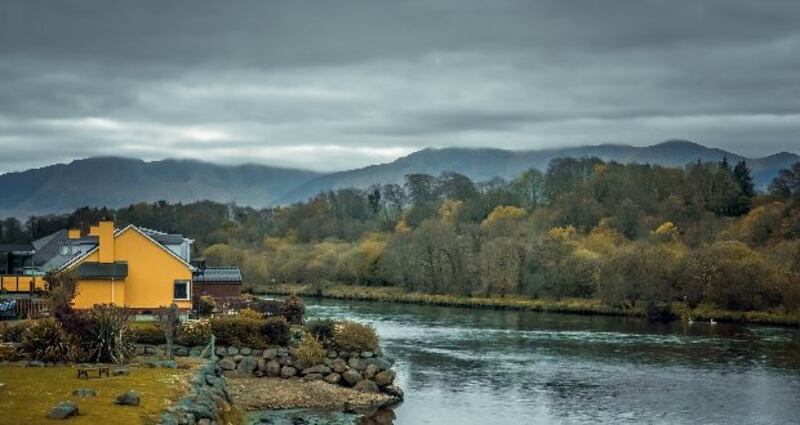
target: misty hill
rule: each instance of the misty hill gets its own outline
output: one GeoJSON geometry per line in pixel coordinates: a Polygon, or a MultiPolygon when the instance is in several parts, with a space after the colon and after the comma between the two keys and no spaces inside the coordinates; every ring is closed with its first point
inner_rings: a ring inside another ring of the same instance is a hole
{"type": "Polygon", "coordinates": [[[485,148],[477,149],[459,148],[425,149],[385,164],[374,165],[354,170],[338,172],[318,177],[303,184],[280,199],[281,203],[293,202],[307,199],[323,190],[350,187],[365,187],[377,183],[401,183],[407,173],[424,173],[436,175],[444,171],[454,171],[468,176],[475,181],[485,181],[494,177],[513,178],[528,168],[535,168],[545,171],[550,160],[559,157],[580,157],[595,156],[607,161],[647,163],[681,167],[693,161],[720,161],[726,157],[732,164],[740,160],[746,160],[752,170],[757,186],[765,188],[780,169],[800,160],[800,156],[784,152],[762,158],[747,158],[737,154],[687,141],[674,140],[644,147],[636,147],[624,145],[601,145],[541,150],[519,151],[485,148]]]}
{"type": "Polygon", "coordinates": [[[273,204],[278,199],[286,195],[288,190],[320,175],[310,171],[254,165],[226,166],[188,160],[169,160],[146,162],[141,160],[113,157],[98,157],[19,172],[0,175],[0,217],[38,214],[69,211],[85,205],[119,207],[142,201],[150,202],[159,200],[187,202],[202,200],[209,200],[261,207],[273,204]]]}

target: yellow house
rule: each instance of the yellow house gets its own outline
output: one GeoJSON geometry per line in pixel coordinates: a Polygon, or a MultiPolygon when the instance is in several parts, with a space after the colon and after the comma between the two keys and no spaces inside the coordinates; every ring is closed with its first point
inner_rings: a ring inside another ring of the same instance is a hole
{"type": "MultiPolygon", "coordinates": [[[[165,234],[131,225],[121,229],[115,229],[113,221],[101,221],[98,225],[91,227],[89,237],[97,237],[97,244],[92,248],[68,261],[59,270],[75,270],[79,277],[74,305],[77,309],[90,308],[95,304],[104,303],[127,307],[136,310],[149,310],[175,303],[180,308],[186,310],[191,309],[192,305],[191,297],[193,268],[188,261],[188,247],[186,257],[182,257],[179,249],[173,249],[153,237],[165,234]]],[[[79,239],[79,234],[72,232],[70,240],[79,239]]]]}

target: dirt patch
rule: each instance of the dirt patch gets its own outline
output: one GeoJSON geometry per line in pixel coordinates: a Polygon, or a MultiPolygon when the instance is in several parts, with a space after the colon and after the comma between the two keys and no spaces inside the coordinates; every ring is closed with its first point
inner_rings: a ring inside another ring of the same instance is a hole
{"type": "Polygon", "coordinates": [[[330,409],[378,407],[391,404],[400,401],[396,398],[385,394],[367,393],[336,385],[329,384],[323,381],[305,381],[301,379],[261,378],[230,378],[228,388],[234,400],[234,404],[243,409],[250,410],[290,409],[299,408],[330,409]]]}

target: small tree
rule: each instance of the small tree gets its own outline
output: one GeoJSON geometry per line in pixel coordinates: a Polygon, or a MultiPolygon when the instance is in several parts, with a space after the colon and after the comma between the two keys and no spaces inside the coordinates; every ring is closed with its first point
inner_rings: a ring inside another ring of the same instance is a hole
{"type": "Polygon", "coordinates": [[[74,298],[77,294],[77,284],[78,278],[77,274],[73,271],[55,272],[51,271],[46,274],[45,279],[49,286],[49,290],[47,296],[49,306],[54,317],[60,320],[73,312],[72,306],[74,298]]]}
{"type": "Polygon", "coordinates": [[[281,313],[290,324],[298,325],[302,325],[304,321],[305,311],[305,306],[303,300],[299,297],[295,295],[291,295],[284,299],[283,304],[281,309],[281,313]]]}
{"type": "Polygon", "coordinates": [[[168,359],[173,359],[173,344],[180,325],[180,312],[178,307],[174,302],[168,307],[161,307],[156,311],[155,315],[165,335],[167,354],[168,359]]]}
{"type": "Polygon", "coordinates": [[[131,318],[131,313],[127,309],[105,304],[98,304],[86,313],[84,322],[87,329],[82,337],[88,360],[96,362],[106,362],[123,363],[132,353],[132,346],[129,330],[131,318]]]}

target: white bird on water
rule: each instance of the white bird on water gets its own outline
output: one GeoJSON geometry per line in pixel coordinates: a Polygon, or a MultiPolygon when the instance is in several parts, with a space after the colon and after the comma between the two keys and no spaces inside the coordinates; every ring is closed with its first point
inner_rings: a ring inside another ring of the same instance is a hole
{"type": "Polygon", "coordinates": [[[710,324],[712,325],[716,325],[717,323],[712,317],[710,320],[710,324]]]}

